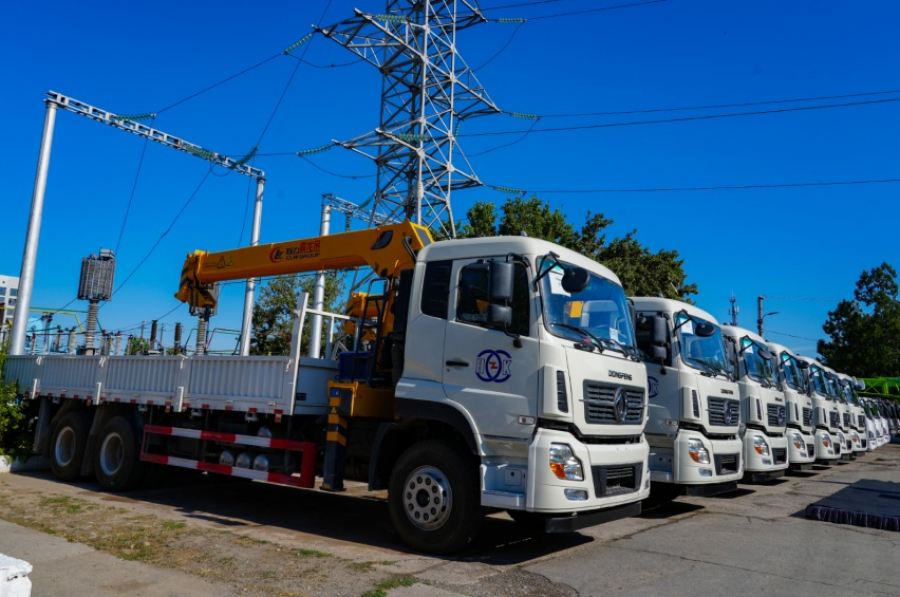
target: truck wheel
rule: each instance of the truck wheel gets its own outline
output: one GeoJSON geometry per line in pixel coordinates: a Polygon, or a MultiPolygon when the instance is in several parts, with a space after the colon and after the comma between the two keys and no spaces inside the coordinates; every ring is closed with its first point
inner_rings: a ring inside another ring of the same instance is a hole
{"type": "Polygon", "coordinates": [[[57,479],[64,481],[72,481],[79,477],[83,461],[90,423],[89,415],[83,411],[71,411],[62,417],[56,426],[53,434],[50,461],[52,472],[57,479]]]}
{"type": "Polygon", "coordinates": [[[97,447],[94,457],[94,467],[96,479],[103,489],[115,492],[127,490],[134,487],[141,481],[144,468],[139,458],[138,434],[133,423],[123,416],[116,416],[108,421],[99,435],[97,447]]]}
{"type": "Polygon", "coordinates": [[[457,551],[469,544],[478,532],[483,516],[480,500],[476,466],[466,462],[465,458],[449,444],[441,441],[429,440],[414,445],[405,451],[396,462],[391,475],[388,500],[392,521],[403,541],[415,549],[426,553],[445,554],[457,551]]]}

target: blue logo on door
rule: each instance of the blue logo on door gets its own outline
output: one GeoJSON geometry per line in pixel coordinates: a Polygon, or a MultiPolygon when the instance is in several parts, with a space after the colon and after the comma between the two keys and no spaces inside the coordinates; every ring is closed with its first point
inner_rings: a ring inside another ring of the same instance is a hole
{"type": "Polygon", "coordinates": [[[508,380],[511,375],[510,369],[511,365],[511,355],[505,351],[499,350],[484,350],[476,357],[476,374],[479,379],[485,382],[491,382],[502,383],[508,380]]]}
{"type": "Polygon", "coordinates": [[[655,398],[658,394],[658,380],[651,376],[648,377],[649,393],[649,399],[655,398]]]}

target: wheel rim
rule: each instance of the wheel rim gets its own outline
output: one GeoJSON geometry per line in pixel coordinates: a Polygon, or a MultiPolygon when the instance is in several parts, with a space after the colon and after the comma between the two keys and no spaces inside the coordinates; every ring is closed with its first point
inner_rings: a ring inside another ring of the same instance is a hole
{"type": "Polygon", "coordinates": [[[404,486],[403,499],[403,507],[410,521],[416,526],[425,530],[435,530],[447,522],[452,508],[452,491],[446,476],[437,468],[430,466],[423,466],[414,470],[407,478],[404,486]]]}
{"type": "Polygon", "coordinates": [[[54,456],[56,463],[60,466],[64,467],[68,465],[74,460],[76,440],[74,430],[70,427],[65,427],[59,432],[54,449],[54,456]]]}
{"type": "Polygon", "coordinates": [[[99,459],[100,467],[103,473],[108,476],[112,476],[116,474],[122,465],[124,458],[124,443],[121,436],[117,433],[110,433],[104,439],[101,446],[99,459]]]}

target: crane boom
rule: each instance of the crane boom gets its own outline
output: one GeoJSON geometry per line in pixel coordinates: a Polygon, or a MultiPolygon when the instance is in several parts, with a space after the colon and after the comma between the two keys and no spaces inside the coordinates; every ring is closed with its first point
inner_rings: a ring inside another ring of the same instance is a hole
{"type": "Polygon", "coordinates": [[[187,256],[181,275],[180,288],[174,297],[195,307],[213,307],[216,301],[210,291],[211,284],[219,281],[327,270],[345,269],[369,265],[380,277],[393,278],[401,271],[413,266],[416,252],[434,241],[427,228],[408,221],[399,223],[364,230],[215,252],[197,251],[187,256]]]}

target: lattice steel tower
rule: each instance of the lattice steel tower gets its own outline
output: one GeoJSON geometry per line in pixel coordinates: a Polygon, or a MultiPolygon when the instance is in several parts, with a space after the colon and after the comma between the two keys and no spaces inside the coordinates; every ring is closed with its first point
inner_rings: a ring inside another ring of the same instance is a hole
{"type": "Polygon", "coordinates": [[[385,14],[368,14],[356,9],[354,17],[329,27],[315,29],[378,68],[383,76],[380,125],[374,131],[338,144],[373,159],[378,168],[373,217],[411,220],[454,237],[456,233],[450,201],[451,191],[482,185],[455,140],[460,121],[477,116],[499,113],[499,109],[489,97],[455,48],[457,31],[488,21],[473,0],[387,0],[385,14]]]}

